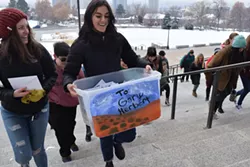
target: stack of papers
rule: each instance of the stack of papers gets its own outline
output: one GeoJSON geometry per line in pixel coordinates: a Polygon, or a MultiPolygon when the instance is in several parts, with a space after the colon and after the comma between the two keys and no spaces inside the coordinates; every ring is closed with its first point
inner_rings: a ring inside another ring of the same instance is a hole
{"type": "Polygon", "coordinates": [[[112,81],[113,82],[107,82],[107,84],[104,80],[100,80],[93,88],[88,89],[88,90],[92,90],[104,88],[110,87],[114,85],[115,85],[119,84],[112,81]]]}
{"type": "Polygon", "coordinates": [[[39,80],[37,76],[27,76],[25,77],[20,77],[10,78],[8,79],[13,89],[25,88],[26,86],[27,90],[41,90],[43,89],[39,80]]]}

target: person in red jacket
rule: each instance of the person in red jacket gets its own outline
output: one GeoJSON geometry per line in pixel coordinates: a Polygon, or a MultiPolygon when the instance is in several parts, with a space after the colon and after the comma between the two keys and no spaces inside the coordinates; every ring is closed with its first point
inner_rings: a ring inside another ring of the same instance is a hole
{"type": "MultiPolygon", "coordinates": [[[[51,90],[49,94],[50,109],[50,113],[49,122],[51,126],[55,131],[56,138],[60,146],[60,150],[59,151],[63,162],[67,162],[71,161],[71,150],[74,152],[79,150],[78,146],[75,144],[76,138],[74,135],[74,130],[76,123],[75,119],[76,117],[77,106],[79,103],[77,97],[73,97],[68,93],[64,92],[63,81],[63,73],[70,47],[67,43],[63,42],[58,42],[54,44],[54,52],[56,71],[58,75],[56,83],[51,90]]],[[[84,77],[84,73],[81,69],[77,78],[80,79],[84,77]]],[[[88,132],[85,134],[88,135],[88,132]]]]}
{"type": "MultiPolygon", "coordinates": [[[[209,101],[210,91],[211,93],[211,87],[213,83],[213,78],[211,74],[212,73],[207,74],[209,73],[205,74],[206,78],[206,96],[205,100],[208,101],[209,101]]],[[[214,50],[214,54],[210,57],[208,59],[206,63],[206,68],[208,64],[213,58],[220,50],[220,48],[215,48],[214,50]]]]}

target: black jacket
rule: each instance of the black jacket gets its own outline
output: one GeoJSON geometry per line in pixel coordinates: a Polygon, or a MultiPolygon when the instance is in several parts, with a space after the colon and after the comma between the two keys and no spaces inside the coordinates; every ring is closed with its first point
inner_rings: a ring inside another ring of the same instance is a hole
{"type": "Polygon", "coordinates": [[[111,34],[104,34],[93,32],[87,38],[81,39],[77,39],[72,46],[70,52],[66,66],[64,70],[64,87],[67,92],[66,85],[75,81],[80,69],[83,63],[85,70],[87,78],[88,77],[121,70],[120,62],[121,58],[129,67],[145,67],[148,63],[140,59],[135,53],[132,49],[130,45],[123,35],[119,33],[111,34]]]}
{"type": "MultiPolygon", "coordinates": [[[[12,59],[10,62],[7,58],[0,58],[0,79],[4,87],[0,87],[0,98],[2,106],[8,111],[23,115],[32,115],[41,111],[48,102],[47,94],[51,89],[56,81],[57,75],[53,61],[51,56],[45,48],[41,46],[42,48],[42,56],[39,60],[35,60],[31,63],[26,63],[16,59],[12,59]],[[39,101],[35,103],[31,102],[30,104],[25,104],[21,102],[21,98],[14,98],[13,95],[14,91],[11,85],[8,80],[8,78],[18,77],[31,76],[35,74],[38,78],[43,88],[46,92],[46,95],[39,101]]],[[[14,57],[18,57],[17,55],[14,57]]]]}
{"type": "MultiPolygon", "coordinates": [[[[194,74],[192,75],[191,76],[192,84],[195,85],[199,85],[200,83],[200,79],[201,75],[199,74],[194,74]]],[[[195,71],[203,69],[202,64],[198,64],[196,67],[195,63],[192,63],[190,67],[190,71],[195,71]]]]}

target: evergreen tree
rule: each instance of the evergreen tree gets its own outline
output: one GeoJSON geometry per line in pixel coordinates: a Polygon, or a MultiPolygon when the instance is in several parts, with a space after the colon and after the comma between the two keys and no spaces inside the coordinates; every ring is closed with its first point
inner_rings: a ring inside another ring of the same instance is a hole
{"type": "Polygon", "coordinates": [[[138,23],[141,24],[143,23],[143,18],[140,14],[138,17],[138,23]]]}
{"type": "Polygon", "coordinates": [[[16,0],[10,0],[10,3],[9,1],[8,7],[13,8],[17,7],[16,6],[16,0]]]}
{"type": "Polygon", "coordinates": [[[171,29],[178,29],[179,27],[179,21],[176,17],[172,20],[171,25],[171,29]]]}
{"type": "Polygon", "coordinates": [[[119,16],[123,16],[121,15],[125,14],[125,10],[122,4],[119,4],[116,10],[116,14],[119,16]]]}
{"type": "Polygon", "coordinates": [[[169,13],[165,14],[165,16],[163,20],[162,27],[162,29],[167,29],[171,24],[171,18],[169,13]]]}
{"type": "Polygon", "coordinates": [[[16,4],[16,7],[21,10],[25,13],[28,14],[29,8],[29,7],[26,1],[24,0],[18,0],[16,4]]]}

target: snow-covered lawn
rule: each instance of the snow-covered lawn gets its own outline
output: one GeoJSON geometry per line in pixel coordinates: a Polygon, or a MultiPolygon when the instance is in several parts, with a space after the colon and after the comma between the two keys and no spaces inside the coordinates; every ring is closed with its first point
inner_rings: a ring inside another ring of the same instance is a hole
{"type": "MultiPolygon", "coordinates": [[[[232,31],[200,31],[196,30],[192,31],[186,30],[170,30],[170,48],[176,48],[177,45],[188,45],[191,47],[196,44],[204,44],[208,45],[210,43],[221,43],[225,41],[228,37],[232,31]]],[[[137,47],[144,46],[144,48],[151,46],[152,43],[158,44],[162,46],[167,46],[168,30],[159,29],[137,28],[118,28],[118,31],[124,35],[133,47],[137,47]]],[[[70,39],[75,40],[73,39],[77,38],[78,34],[74,32],[68,32],[70,33],[48,34],[43,34],[41,39],[43,40],[41,41],[50,41],[50,42],[66,40],[66,39],[70,39]]],[[[244,35],[246,38],[250,33],[246,32],[240,32],[240,34],[244,35]]],[[[44,45],[48,45],[50,44],[46,44],[44,45]]]]}

